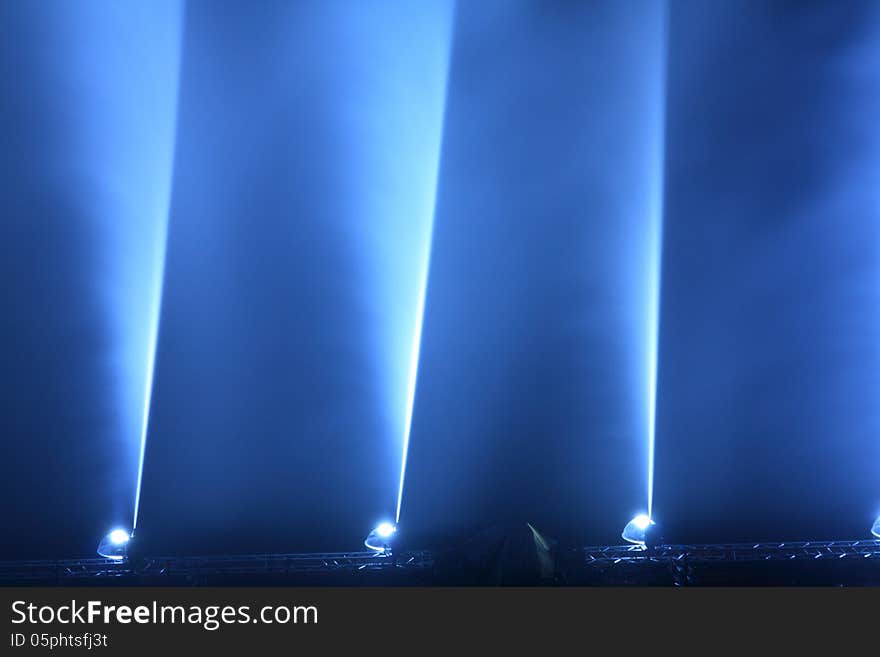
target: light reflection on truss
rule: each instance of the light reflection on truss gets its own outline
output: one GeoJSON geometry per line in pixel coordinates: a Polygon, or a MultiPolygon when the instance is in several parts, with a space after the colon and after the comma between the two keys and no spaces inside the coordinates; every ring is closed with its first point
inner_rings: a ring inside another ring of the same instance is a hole
{"type": "Polygon", "coordinates": [[[248,575],[310,573],[349,571],[424,570],[434,566],[430,552],[419,551],[396,554],[379,554],[371,552],[239,555],[231,556],[174,557],[156,557],[146,558],[136,566],[128,561],[97,559],[27,561],[0,562],[0,582],[56,581],[150,576],[248,575]]]}
{"type": "Polygon", "coordinates": [[[858,541],[821,541],[733,544],[681,545],[664,545],[648,548],[639,545],[627,546],[599,546],[582,548],[587,565],[603,565],[626,563],[673,563],[681,561],[697,563],[776,561],[787,561],[797,559],[880,559],[880,540],[862,540],[858,541]]]}

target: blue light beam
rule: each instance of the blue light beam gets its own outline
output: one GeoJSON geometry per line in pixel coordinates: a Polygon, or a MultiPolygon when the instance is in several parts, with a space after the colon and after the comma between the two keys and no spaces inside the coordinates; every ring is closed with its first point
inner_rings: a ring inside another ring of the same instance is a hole
{"type": "Polygon", "coordinates": [[[69,55],[59,65],[79,91],[71,96],[73,129],[76,136],[74,168],[80,188],[88,190],[88,212],[102,236],[101,257],[96,259],[95,288],[101,304],[108,335],[106,365],[112,387],[112,438],[109,453],[114,455],[112,478],[113,521],[121,524],[121,516],[132,517],[132,531],[137,524],[156,355],[172,180],[182,42],[183,5],[181,0],[158,0],[148,3],[122,4],[108,0],[84,0],[71,9],[60,7],[56,19],[64,34],[57,40],[69,47],[69,55]]]}
{"type": "Polygon", "coordinates": [[[665,147],[666,97],[666,74],[668,54],[668,7],[663,2],[660,10],[656,64],[656,93],[658,109],[654,116],[655,124],[652,130],[654,139],[650,146],[652,157],[649,194],[648,220],[646,324],[647,328],[645,350],[646,356],[647,450],[647,516],[652,519],[654,491],[654,474],[657,404],[657,389],[659,362],[659,335],[661,304],[662,272],[665,147]]]}
{"type": "Polygon", "coordinates": [[[161,317],[167,251],[168,229],[170,212],[178,111],[180,75],[182,55],[183,9],[178,5],[176,26],[177,36],[177,64],[169,80],[172,110],[166,139],[165,186],[155,220],[157,228],[155,247],[155,259],[152,265],[152,275],[150,283],[151,295],[149,302],[149,333],[147,337],[147,353],[145,363],[143,406],[141,413],[140,442],[133,514],[132,533],[136,528],[139,515],[143,476],[143,472],[154,383],[155,367],[161,317]]]}
{"type": "Polygon", "coordinates": [[[433,227],[433,214],[432,212],[429,231],[429,237],[425,246],[424,264],[419,276],[420,286],[419,297],[416,307],[412,343],[409,360],[409,374],[407,390],[407,400],[397,500],[395,522],[399,524],[401,511],[413,415],[415,403],[425,306],[430,266],[430,258],[433,227]]]}
{"type": "Polygon", "coordinates": [[[453,9],[447,19],[450,23],[446,37],[446,50],[442,56],[444,67],[439,77],[442,90],[439,114],[435,122],[436,141],[432,148],[428,178],[431,182],[429,196],[425,205],[427,226],[421,256],[421,268],[417,276],[418,288],[409,358],[405,414],[395,517],[395,524],[400,522],[409,450],[416,396],[425,310],[430,270],[437,191],[439,180],[446,106],[447,102],[449,58],[451,51],[452,29],[451,25],[453,9]]]}
{"type": "Polygon", "coordinates": [[[395,506],[395,523],[400,520],[415,404],[430,265],[435,206],[442,145],[454,12],[453,0],[428,0],[415,4],[399,0],[379,0],[361,5],[346,5],[334,23],[344,36],[347,56],[334,64],[337,78],[346,81],[346,95],[335,107],[347,143],[346,164],[354,205],[350,233],[362,261],[365,289],[365,310],[377,321],[369,326],[371,349],[381,384],[381,424],[388,437],[383,438],[382,475],[376,481],[388,482],[386,504],[395,506]]]}
{"type": "Polygon", "coordinates": [[[148,337],[145,367],[144,396],[140,435],[140,442],[133,514],[132,531],[136,530],[139,513],[144,464],[151,406],[161,312],[164,281],[165,260],[167,249],[167,211],[163,222],[162,235],[159,240],[157,260],[155,264],[155,278],[153,282],[153,294],[150,303],[150,333],[148,337]]]}

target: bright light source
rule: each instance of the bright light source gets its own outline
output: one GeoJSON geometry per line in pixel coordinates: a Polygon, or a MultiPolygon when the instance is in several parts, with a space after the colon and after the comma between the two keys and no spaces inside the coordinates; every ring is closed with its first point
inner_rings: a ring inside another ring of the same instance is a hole
{"type": "Polygon", "coordinates": [[[650,526],[656,524],[650,517],[645,514],[639,514],[632,519],[625,527],[621,535],[625,541],[636,544],[645,545],[645,540],[646,532],[650,526]]]}
{"type": "Polygon", "coordinates": [[[110,532],[109,537],[111,542],[116,545],[121,545],[127,542],[130,538],[129,534],[125,531],[121,529],[117,529],[110,532]]]}
{"type": "Polygon", "coordinates": [[[100,556],[110,559],[121,560],[125,558],[127,546],[131,538],[130,532],[117,528],[108,533],[100,542],[97,551],[100,556]]]}
{"type": "Polygon", "coordinates": [[[640,514],[633,519],[633,524],[639,529],[643,531],[651,524],[650,518],[646,515],[640,514]]]}
{"type": "Polygon", "coordinates": [[[871,531],[872,535],[880,539],[880,516],[878,516],[873,525],[871,531]]]}
{"type": "Polygon", "coordinates": [[[392,540],[397,531],[396,526],[389,522],[384,522],[379,524],[376,528],[372,530],[365,540],[364,543],[367,548],[380,552],[390,551],[392,540]]]}
{"type": "Polygon", "coordinates": [[[381,537],[386,538],[392,535],[395,531],[395,527],[391,523],[385,522],[379,525],[376,529],[376,533],[381,537]]]}

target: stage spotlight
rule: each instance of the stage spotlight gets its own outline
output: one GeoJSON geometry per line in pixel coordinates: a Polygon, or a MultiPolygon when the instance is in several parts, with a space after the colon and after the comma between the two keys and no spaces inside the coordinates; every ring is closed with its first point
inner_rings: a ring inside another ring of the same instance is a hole
{"type": "Polygon", "coordinates": [[[116,560],[123,560],[126,556],[128,544],[132,536],[125,530],[117,528],[108,533],[100,542],[97,551],[98,554],[103,557],[116,560]]]}
{"type": "Polygon", "coordinates": [[[380,552],[390,551],[393,540],[397,530],[396,526],[389,522],[383,522],[373,529],[365,539],[364,544],[367,548],[380,552]]]}
{"type": "Polygon", "coordinates": [[[878,516],[873,525],[871,531],[872,535],[880,539],[880,516],[878,516]]]}
{"type": "Polygon", "coordinates": [[[636,544],[644,545],[647,531],[651,526],[655,524],[653,520],[648,516],[644,514],[639,514],[632,519],[625,527],[621,535],[625,541],[636,544]]]}

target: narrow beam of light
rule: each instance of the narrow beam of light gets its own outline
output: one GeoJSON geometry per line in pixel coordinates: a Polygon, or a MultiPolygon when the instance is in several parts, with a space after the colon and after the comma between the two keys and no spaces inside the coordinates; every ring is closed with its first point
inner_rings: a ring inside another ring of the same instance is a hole
{"type": "Polygon", "coordinates": [[[158,253],[154,267],[153,296],[150,302],[150,331],[148,337],[147,356],[145,364],[145,376],[137,476],[133,513],[132,532],[136,529],[139,514],[145,456],[153,391],[153,387],[163,298],[169,219],[171,200],[171,181],[173,177],[174,144],[176,143],[176,120],[174,120],[171,137],[170,160],[168,167],[168,191],[163,215],[157,218],[160,228],[157,244],[158,253]]]}
{"type": "Polygon", "coordinates": [[[655,223],[655,243],[653,261],[651,265],[656,273],[652,281],[649,295],[647,316],[649,329],[648,334],[647,357],[647,441],[648,445],[647,466],[647,501],[648,517],[652,517],[653,509],[654,475],[656,431],[657,386],[659,359],[659,334],[662,260],[662,216],[658,213],[655,223]]]}
{"type": "Polygon", "coordinates": [[[132,531],[136,530],[139,513],[145,456],[153,389],[153,385],[161,312],[164,283],[165,260],[167,249],[167,238],[168,210],[166,216],[160,220],[163,226],[159,244],[159,252],[156,265],[156,279],[153,286],[155,293],[151,302],[151,321],[147,359],[145,365],[144,397],[140,437],[140,443],[133,515],[132,531]]]}
{"type": "Polygon", "coordinates": [[[376,373],[376,404],[364,406],[364,422],[372,422],[381,439],[369,456],[376,459],[369,471],[381,490],[381,516],[400,521],[415,406],[427,297],[435,212],[446,106],[455,8],[455,0],[424,0],[416,4],[393,0],[375,0],[368,3],[322,3],[303,9],[323,35],[319,51],[326,49],[326,59],[320,55],[322,73],[337,81],[322,110],[335,133],[334,140],[346,144],[344,159],[337,168],[344,184],[340,234],[350,247],[360,274],[358,304],[366,319],[362,326],[366,358],[376,373]]]}
{"type": "Polygon", "coordinates": [[[648,248],[648,282],[646,319],[647,325],[646,364],[647,406],[647,517],[651,519],[653,511],[657,392],[659,357],[659,336],[661,301],[664,190],[666,98],[667,93],[666,72],[668,53],[668,9],[664,3],[660,10],[659,52],[657,77],[659,82],[657,91],[659,110],[656,114],[655,141],[653,145],[654,171],[650,193],[649,241],[648,248]]]}
{"type": "Polygon", "coordinates": [[[395,520],[396,524],[400,522],[416,396],[425,309],[428,289],[436,207],[437,190],[439,183],[448,93],[449,73],[454,27],[455,3],[450,1],[448,11],[441,11],[447,25],[445,42],[440,77],[440,108],[437,114],[436,139],[432,146],[428,171],[429,189],[424,205],[427,224],[420,262],[422,267],[418,274],[418,290],[413,319],[412,340],[410,345],[403,435],[395,520]]]}
{"type": "Polygon", "coordinates": [[[163,295],[169,220],[174,163],[181,68],[184,12],[183,5],[173,0],[167,6],[167,12],[175,17],[174,23],[166,23],[164,38],[170,38],[176,47],[171,58],[167,79],[170,115],[165,124],[164,145],[161,167],[162,180],[156,182],[154,188],[158,191],[151,204],[153,214],[149,218],[154,227],[152,246],[154,250],[152,261],[148,263],[149,268],[148,293],[150,297],[146,300],[148,328],[144,345],[142,405],[140,409],[140,426],[132,525],[132,533],[137,527],[139,516],[143,478],[143,473],[151,410],[163,295]]]}
{"type": "Polygon", "coordinates": [[[331,8],[321,19],[331,22],[330,37],[344,40],[347,57],[333,57],[333,73],[346,83],[346,95],[333,100],[333,113],[350,145],[345,167],[350,196],[357,202],[346,234],[359,255],[364,278],[363,308],[372,320],[365,329],[381,384],[381,405],[375,409],[384,434],[381,462],[385,511],[397,524],[401,516],[418,384],[429,277],[455,15],[455,0],[426,0],[415,5],[392,0],[378,0],[360,7],[327,5],[331,8]]]}
{"type": "MultiPolygon", "coordinates": [[[[416,313],[410,357],[406,413],[405,417],[403,443],[396,510],[395,522],[399,524],[401,512],[410,438],[417,385],[425,304],[430,264],[431,238],[429,237],[424,260],[424,267],[420,277],[421,282],[419,298],[416,309],[416,313]]],[[[433,216],[432,218],[429,236],[433,231],[433,216]]]]}
{"type": "MultiPolygon", "coordinates": [[[[92,429],[105,447],[107,469],[98,475],[108,503],[106,522],[130,528],[137,519],[146,424],[145,411],[150,403],[173,161],[184,0],[154,0],[148,3],[120,3],[113,0],[84,0],[76,3],[61,3],[50,12],[40,11],[35,20],[45,21],[47,47],[43,63],[61,88],[69,89],[69,102],[59,105],[57,123],[48,133],[66,135],[56,155],[59,171],[65,171],[63,188],[71,200],[70,206],[93,236],[87,273],[90,283],[89,300],[100,308],[100,336],[90,357],[99,363],[102,406],[92,429]]],[[[47,138],[47,146],[54,143],[55,137],[47,138]]]]}

